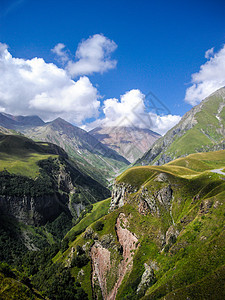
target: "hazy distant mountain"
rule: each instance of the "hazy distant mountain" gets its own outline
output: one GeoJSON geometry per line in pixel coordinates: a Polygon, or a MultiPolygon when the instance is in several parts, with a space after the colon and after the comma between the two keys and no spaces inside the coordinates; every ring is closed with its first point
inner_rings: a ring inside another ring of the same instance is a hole
{"type": "Polygon", "coordinates": [[[70,156],[74,158],[81,168],[88,174],[95,178],[101,179],[102,181],[106,181],[106,178],[110,178],[114,174],[118,172],[121,168],[126,167],[129,163],[126,159],[113,150],[104,145],[91,135],[84,130],[75,126],[60,118],[57,119],[44,125],[26,129],[22,132],[27,136],[35,140],[51,142],[63,148],[70,156]]]}
{"type": "Polygon", "coordinates": [[[15,116],[8,114],[4,113],[0,113],[0,126],[4,127],[8,129],[20,130],[24,128],[25,127],[40,126],[45,124],[43,120],[39,117],[35,115],[33,116],[15,116]]]}
{"type": "Polygon", "coordinates": [[[206,152],[212,150],[216,150],[225,149],[225,143],[224,139],[225,133],[225,86],[215,92],[205,99],[198,105],[194,107],[182,117],[181,121],[164,136],[155,142],[148,152],[140,159],[137,162],[137,164],[145,165],[150,164],[158,164],[160,165],[168,162],[176,158],[185,156],[192,153],[199,152],[206,152]]]}
{"type": "Polygon", "coordinates": [[[142,129],[135,127],[98,127],[88,132],[96,138],[101,142],[106,145],[112,149],[117,151],[119,154],[123,156],[132,163],[142,156],[160,136],[159,134],[148,129],[142,129]]]}

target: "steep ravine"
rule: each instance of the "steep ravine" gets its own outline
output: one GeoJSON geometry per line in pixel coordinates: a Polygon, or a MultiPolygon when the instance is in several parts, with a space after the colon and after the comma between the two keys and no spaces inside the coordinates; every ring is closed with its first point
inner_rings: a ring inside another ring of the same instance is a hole
{"type": "MultiPolygon", "coordinates": [[[[118,241],[121,246],[122,247],[118,248],[122,255],[122,261],[115,261],[111,252],[100,244],[102,242],[96,241],[92,247],[90,252],[92,261],[92,281],[93,291],[97,290],[95,287],[97,284],[100,288],[103,299],[112,300],[116,299],[117,292],[127,272],[131,271],[133,263],[133,257],[135,250],[139,247],[138,239],[135,235],[128,230],[129,222],[124,213],[120,213],[117,219],[115,227],[117,237],[118,241]],[[107,282],[107,278],[109,278],[111,272],[115,272],[116,277],[117,279],[112,289],[108,291],[107,282]]],[[[93,295],[98,299],[97,295],[93,295]]]]}

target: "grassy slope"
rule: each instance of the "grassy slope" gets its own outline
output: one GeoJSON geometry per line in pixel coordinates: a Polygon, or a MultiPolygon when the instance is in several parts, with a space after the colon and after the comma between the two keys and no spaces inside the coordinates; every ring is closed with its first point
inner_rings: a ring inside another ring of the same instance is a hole
{"type": "Polygon", "coordinates": [[[18,300],[18,299],[22,300],[26,300],[33,299],[33,300],[40,299],[45,299],[42,297],[37,293],[32,290],[27,286],[16,279],[9,277],[6,276],[2,273],[0,273],[0,299],[10,300],[13,299],[18,300]]]}
{"type": "MultiPolygon", "coordinates": [[[[162,167],[151,167],[137,168],[136,172],[143,172],[142,179],[145,186],[153,189],[155,183],[153,183],[154,177],[150,170],[159,172],[163,171],[169,175],[172,186],[174,181],[178,188],[173,187],[174,194],[172,213],[175,223],[179,227],[181,232],[175,244],[172,245],[168,253],[162,252],[161,254],[156,247],[155,235],[150,228],[156,224],[160,225],[160,219],[156,220],[153,216],[140,217],[140,221],[135,220],[134,232],[144,232],[149,236],[153,236],[152,240],[145,237],[140,248],[136,254],[137,258],[134,261],[134,268],[126,282],[120,290],[118,295],[118,299],[122,299],[126,294],[134,295],[129,285],[135,284],[135,277],[139,272],[143,271],[143,263],[152,260],[156,261],[160,270],[155,272],[157,281],[147,292],[146,299],[159,299],[168,294],[165,299],[183,299],[188,296],[192,299],[201,299],[207,295],[213,297],[215,290],[214,282],[218,272],[220,273],[220,281],[224,286],[224,280],[225,274],[223,266],[225,262],[224,239],[225,238],[223,228],[224,224],[225,206],[224,200],[225,194],[224,190],[225,186],[224,181],[220,179],[221,176],[205,171],[211,169],[222,168],[225,164],[225,151],[219,151],[217,152],[194,154],[187,157],[178,159],[162,167]],[[201,201],[212,203],[208,213],[202,214],[198,211],[201,201]],[[184,219],[188,220],[186,226],[182,227],[180,221],[184,219]],[[200,199],[193,203],[193,199],[195,195],[200,195],[200,199]],[[190,176],[190,171],[194,169],[192,176],[190,176]],[[175,173],[173,167],[177,167],[175,173]],[[149,175],[149,181],[145,180],[149,175]],[[170,290],[175,292],[170,294],[170,290]],[[187,173],[184,172],[186,167],[187,173]],[[176,298],[173,293],[177,294],[176,298]]],[[[135,170],[132,169],[118,178],[119,181],[136,183],[136,186],[141,186],[141,182],[137,180],[141,176],[136,176],[136,182],[134,182],[135,174],[135,170]]],[[[167,215],[163,215],[163,223],[173,224],[167,215]]],[[[224,292],[220,287],[221,293],[218,297],[224,297],[224,292]]],[[[161,225],[162,231],[164,226],[161,225]]]]}
{"type": "Polygon", "coordinates": [[[48,154],[48,151],[45,152],[45,150],[48,150],[48,144],[42,143],[37,144],[30,140],[26,138],[21,136],[11,135],[7,135],[0,134],[0,171],[7,169],[8,172],[33,178],[37,177],[39,174],[39,168],[37,162],[44,159],[48,159],[50,157],[54,158],[57,155],[48,154]]]}
{"type": "MultiPolygon", "coordinates": [[[[136,234],[140,242],[140,246],[134,254],[133,270],[125,277],[117,295],[117,299],[141,299],[136,294],[136,290],[144,270],[144,263],[154,262],[159,268],[155,271],[156,283],[151,286],[146,293],[145,298],[149,299],[183,299],[188,296],[192,299],[200,299],[215,292],[215,287],[213,282],[217,282],[216,277],[224,284],[224,269],[225,259],[224,242],[225,238],[223,228],[225,224],[224,220],[225,210],[225,183],[218,174],[212,173],[208,170],[225,167],[225,151],[218,152],[194,154],[187,157],[178,159],[163,166],[152,166],[131,168],[118,177],[117,181],[131,184],[137,187],[138,191],[130,196],[130,202],[117,210],[100,218],[104,225],[103,231],[97,232],[95,228],[95,218],[90,214],[70,231],[82,230],[89,225],[98,235],[99,239],[106,234],[112,234],[117,242],[114,225],[120,212],[124,212],[129,218],[130,230],[136,234]],[[138,210],[138,204],[136,200],[140,192],[139,188],[145,186],[152,195],[166,184],[163,182],[154,181],[161,172],[166,173],[173,190],[172,216],[180,233],[175,243],[171,245],[167,251],[161,251],[161,245],[159,239],[160,234],[165,233],[172,224],[170,212],[162,209],[160,215],[155,214],[139,215],[138,210]],[[200,208],[201,204],[210,203],[208,211],[201,213],[200,208]],[[195,199],[196,194],[200,197],[195,199]]],[[[92,243],[93,239],[85,239],[82,233],[71,242],[68,250],[62,254],[58,254],[54,261],[67,263],[72,247],[92,243]]],[[[83,268],[84,273],[81,284],[91,299],[92,295],[90,277],[91,267],[90,262],[83,268]]],[[[74,266],[71,271],[74,277],[78,276],[80,268],[74,266]]],[[[111,273],[108,282],[108,287],[112,286],[116,280],[111,273]]],[[[120,255],[112,252],[113,255],[121,259],[120,255]]],[[[223,292],[221,288],[219,297],[223,297],[223,292]]],[[[97,205],[102,206],[102,202],[97,205]]]]}
{"type": "Polygon", "coordinates": [[[213,151],[215,150],[224,149],[224,139],[225,117],[225,107],[223,107],[225,99],[225,89],[222,88],[204,100],[197,106],[191,110],[183,117],[179,123],[166,133],[166,135],[159,139],[141,159],[136,162],[136,165],[161,164],[166,161],[170,161],[180,157],[186,156],[192,153],[213,151]]]}
{"type": "Polygon", "coordinates": [[[93,204],[93,208],[91,212],[86,215],[82,220],[69,231],[66,236],[67,237],[70,239],[76,232],[82,232],[91,224],[102,217],[102,216],[106,215],[109,209],[111,198],[109,198],[107,199],[93,204]]]}
{"type": "MultiPolygon", "coordinates": [[[[204,103],[201,111],[197,113],[195,117],[198,123],[191,129],[189,130],[183,135],[175,140],[167,150],[166,153],[176,157],[193,153],[207,150],[208,147],[212,147],[216,143],[220,143],[223,139],[223,134],[219,133],[218,128],[220,128],[220,123],[216,116],[218,112],[219,106],[221,102],[223,102],[222,98],[217,96],[211,96],[209,101],[204,103]]],[[[220,118],[222,123],[224,124],[224,120],[220,113],[220,118]]]]}
{"type": "Polygon", "coordinates": [[[30,154],[25,156],[19,155],[9,155],[5,153],[0,153],[0,171],[2,171],[6,168],[9,173],[14,173],[14,174],[26,176],[30,178],[35,178],[40,174],[39,172],[39,168],[37,164],[38,161],[50,158],[51,157],[53,158],[57,156],[55,155],[42,154],[34,153],[28,153],[30,154]]]}

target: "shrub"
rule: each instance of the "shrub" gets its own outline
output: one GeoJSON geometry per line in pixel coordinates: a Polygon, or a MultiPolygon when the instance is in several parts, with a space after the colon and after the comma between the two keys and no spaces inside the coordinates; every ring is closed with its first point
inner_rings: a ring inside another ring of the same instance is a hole
{"type": "Polygon", "coordinates": [[[104,227],[104,223],[101,221],[99,221],[95,223],[94,229],[97,231],[101,231],[104,227]]]}
{"type": "Polygon", "coordinates": [[[82,255],[78,255],[73,258],[71,263],[71,267],[77,266],[75,267],[81,268],[86,265],[87,265],[90,259],[88,258],[86,254],[80,254],[82,255]]]}

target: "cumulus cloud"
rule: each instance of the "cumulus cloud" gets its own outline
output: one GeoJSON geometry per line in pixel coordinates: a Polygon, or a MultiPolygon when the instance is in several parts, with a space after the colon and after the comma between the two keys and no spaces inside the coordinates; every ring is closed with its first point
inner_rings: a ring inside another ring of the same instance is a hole
{"type": "Polygon", "coordinates": [[[97,117],[100,104],[98,92],[87,77],[83,76],[76,81],[72,80],[65,70],[59,68],[55,65],[51,63],[46,63],[42,58],[35,58],[28,60],[16,58],[12,57],[6,44],[0,43],[0,103],[1,111],[5,111],[9,113],[27,115],[36,114],[46,120],[52,119],[59,116],[68,120],[74,123],[79,124],[88,118],[97,117]]]}
{"type": "Polygon", "coordinates": [[[107,71],[116,67],[117,61],[111,59],[111,55],[117,47],[116,43],[108,38],[101,34],[96,34],[83,41],[79,44],[76,53],[75,61],[70,60],[67,65],[67,70],[71,76],[85,75],[89,75],[96,72],[101,73],[107,71]]]}
{"type": "MultiPolygon", "coordinates": [[[[103,100],[102,110],[104,117],[98,120],[100,105],[100,96],[97,89],[93,86],[88,77],[83,76],[76,80],[72,80],[70,74],[64,69],[57,67],[55,64],[47,63],[41,58],[26,59],[16,58],[11,55],[6,44],[0,43],[0,111],[2,111],[16,115],[30,115],[37,114],[46,121],[51,120],[59,116],[77,125],[86,124],[86,129],[94,128],[96,126],[133,126],[150,129],[162,134],[179,122],[180,116],[168,114],[162,115],[157,114],[157,112],[149,111],[145,96],[140,90],[136,89],[131,90],[122,95],[119,99],[114,98],[103,100]],[[87,123],[88,119],[97,119],[88,125],[87,123]]],[[[75,67],[77,74],[85,71],[85,73],[97,71],[101,72],[113,67],[116,63],[108,59],[107,65],[107,59],[112,51],[116,48],[116,44],[101,35],[96,35],[81,43],[77,51],[77,56],[80,63],[79,67],[75,67]],[[84,61],[87,62],[88,67],[82,68],[85,66],[84,61]]],[[[65,49],[65,45],[60,43],[52,51],[66,61],[67,53],[65,49]]]]}
{"type": "Polygon", "coordinates": [[[141,128],[147,128],[151,130],[155,131],[161,134],[165,134],[166,132],[180,121],[181,117],[177,115],[173,115],[169,114],[161,116],[153,112],[147,110],[147,106],[145,102],[145,96],[139,89],[134,89],[127,92],[118,99],[114,98],[105,100],[103,108],[104,117],[103,119],[99,119],[89,125],[86,129],[90,129],[99,126],[133,126],[141,128]]]}
{"type": "Polygon", "coordinates": [[[69,59],[69,57],[66,50],[65,49],[66,46],[62,43],[58,43],[53,49],[51,49],[52,52],[58,56],[60,62],[64,63],[63,64],[67,62],[69,59]]]}
{"type": "Polygon", "coordinates": [[[209,60],[201,66],[199,72],[192,75],[192,86],[186,90],[185,100],[192,105],[196,105],[202,100],[221,87],[225,86],[225,44],[221,50],[214,54],[214,49],[212,48],[206,51],[205,56],[209,60]]]}

